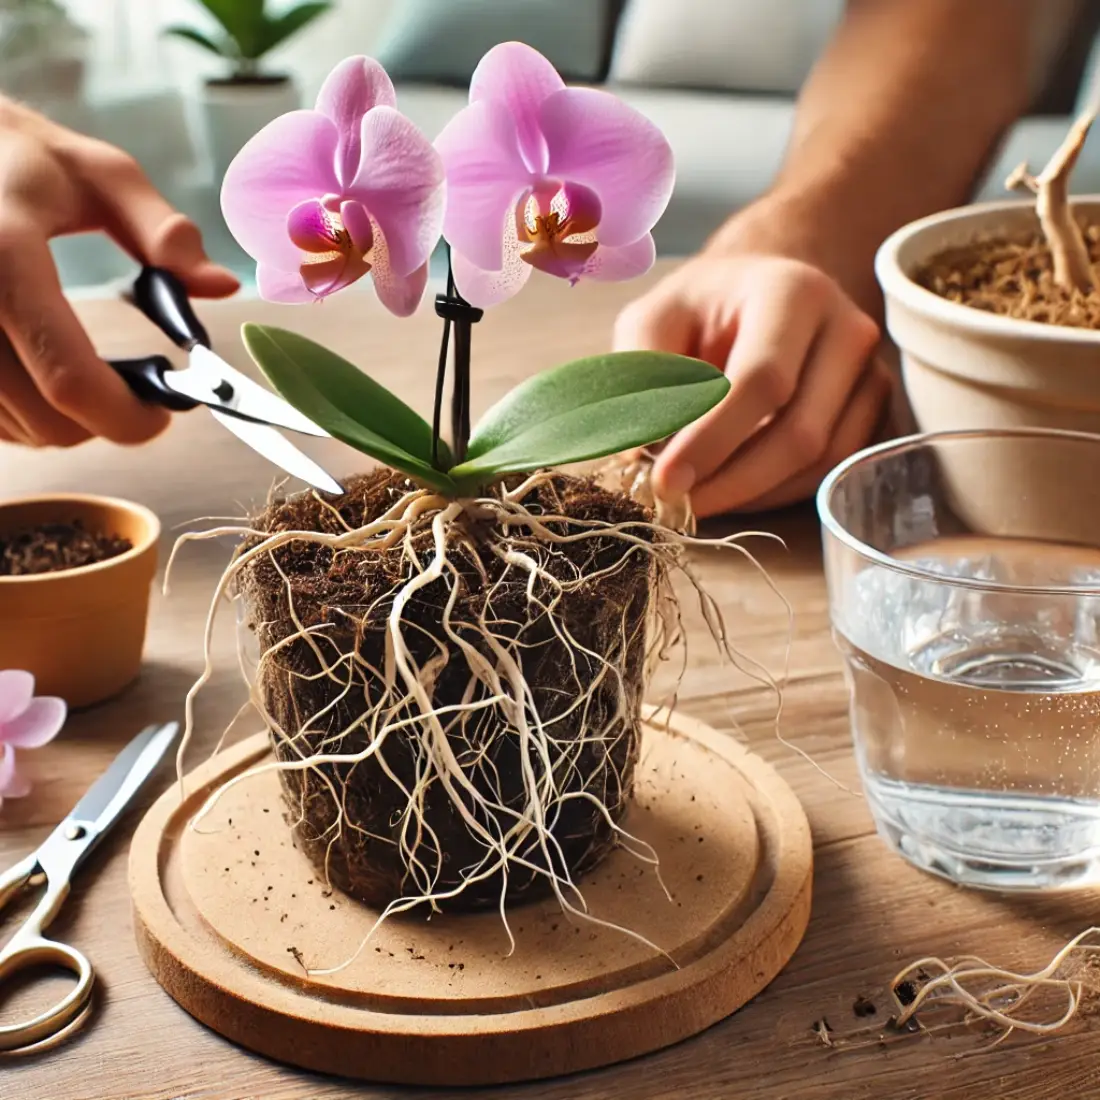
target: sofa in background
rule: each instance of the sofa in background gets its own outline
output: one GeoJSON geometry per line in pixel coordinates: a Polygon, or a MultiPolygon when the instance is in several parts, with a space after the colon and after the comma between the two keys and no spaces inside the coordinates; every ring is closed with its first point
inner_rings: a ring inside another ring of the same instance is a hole
{"type": "MultiPolygon", "coordinates": [[[[762,193],[774,178],[789,137],[797,92],[841,16],[844,0],[338,0],[337,9],[272,59],[295,72],[308,103],[331,65],[353,51],[375,55],[388,67],[398,87],[398,105],[432,138],[465,102],[465,86],[477,58],[495,42],[519,37],[540,49],[573,81],[607,85],[655,121],[668,136],[676,156],[678,177],[675,195],[655,234],[663,255],[694,251],[727,216],[762,193]]],[[[1085,95],[1100,88],[1100,6],[1093,0],[1046,0],[1034,35],[1033,110],[1010,131],[977,190],[981,197],[1003,196],[1003,178],[1023,159],[1040,166],[1053,152],[1085,95]]],[[[110,137],[131,148],[173,200],[199,218],[218,258],[241,264],[243,259],[220,225],[214,181],[203,177],[198,160],[188,169],[180,165],[180,149],[194,158],[184,134],[172,141],[165,127],[180,125],[181,110],[164,107],[165,128],[122,126],[108,112],[100,117],[110,137]]],[[[1073,184],[1078,192],[1100,192],[1100,137],[1092,138],[1079,163],[1073,184]]],[[[197,80],[207,62],[195,51],[174,45],[163,47],[181,85],[197,80]]],[[[58,250],[69,285],[99,281],[86,243],[77,258],[58,250]]],[[[167,16],[175,17],[191,7],[183,0],[163,0],[167,16]]]]}

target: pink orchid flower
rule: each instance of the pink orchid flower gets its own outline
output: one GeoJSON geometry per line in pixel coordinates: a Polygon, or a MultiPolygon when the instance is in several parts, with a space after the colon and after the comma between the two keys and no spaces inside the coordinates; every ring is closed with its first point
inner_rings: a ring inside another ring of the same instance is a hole
{"type": "Polygon", "coordinates": [[[256,260],[259,295],[271,301],[298,303],[322,299],[371,273],[380,300],[392,312],[402,317],[414,312],[427,284],[427,261],[440,236],[444,199],[442,166],[438,154],[414,125],[394,108],[395,90],[380,64],[366,57],[352,57],[339,64],[325,81],[313,110],[298,110],[275,119],[247,143],[228,168],[222,187],[222,208],[227,225],[242,247],[256,260]]]}
{"type": "Polygon", "coordinates": [[[508,42],[493,48],[481,60],[471,80],[470,103],[445,128],[435,143],[446,170],[448,197],[443,232],[451,247],[456,284],[465,299],[482,308],[512,296],[524,285],[533,267],[575,283],[580,277],[617,282],[643,273],[651,267],[656,253],[650,232],[669,202],[675,177],[671,149],[656,125],[608,92],[566,86],[547,58],[525,44],[508,42]]]}
{"type": "Polygon", "coordinates": [[[16,749],[35,749],[53,739],[63,726],[67,711],[66,704],[60,698],[34,697],[34,676],[28,672],[14,670],[0,671],[0,805],[4,799],[25,797],[30,791],[30,783],[16,768],[16,749]]]}

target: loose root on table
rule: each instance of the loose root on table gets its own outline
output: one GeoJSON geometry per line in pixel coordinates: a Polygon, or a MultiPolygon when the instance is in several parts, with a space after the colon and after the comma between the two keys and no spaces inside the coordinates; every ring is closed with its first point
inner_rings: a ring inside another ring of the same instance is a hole
{"type": "MultiPolygon", "coordinates": [[[[266,772],[312,772],[326,784],[337,812],[328,853],[348,827],[386,844],[394,840],[368,833],[347,814],[346,786],[338,792],[325,768],[373,761],[399,789],[404,806],[396,842],[410,887],[382,911],[350,958],[310,973],[330,974],[352,963],[385,920],[420,906],[437,907],[475,885],[500,876],[499,913],[512,951],[516,947],[505,903],[509,872],[545,877],[558,904],[571,918],[614,929],[665,955],[660,945],[591,913],[563,855],[553,827],[569,800],[587,800],[625,850],[660,874],[657,852],[617,823],[612,805],[592,789],[580,765],[595,753],[599,768],[613,765],[614,740],[633,728],[638,706],[637,688],[626,684],[619,664],[642,632],[646,680],[658,666],[675,661],[676,681],[656,709],[671,713],[688,658],[680,601],[672,583],[674,574],[686,579],[722,659],[781,695],[780,687],[763,666],[735,651],[720,606],[706,591],[686,551],[693,547],[721,547],[739,552],[767,577],[756,558],[733,536],[711,540],[695,537],[690,515],[683,534],[654,521],[614,523],[530,511],[523,501],[555,475],[541,471],[512,488],[474,499],[450,500],[428,489],[411,489],[375,520],[354,529],[341,518],[339,534],[297,529],[271,533],[239,525],[183,535],[177,544],[232,535],[246,540],[219,580],[206,621],[203,672],[186,697],[184,734],[177,761],[180,779],[193,730],[195,698],[213,674],[211,647],[217,610],[245,569],[265,557],[280,572],[294,631],[261,653],[253,676],[246,675],[251,700],[279,747],[278,759],[249,769],[213,792],[191,825],[197,829],[219,799],[233,787],[266,772]],[[329,622],[305,627],[295,610],[290,581],[278,566],[274,552],[291,543],[315,544],[344,555],[400,549],[404,575],[367,607],[345,612],[356,629],[385,607],[384,667],[375,667],[356,648],[333,655],[329,622]],[[495,556],[504,570],[496,585],[519,578],[524,585],[529,616],[547,619],[572,662],[572,684],[562,685],[569,706],[549,720],[543,717],[524,675],[522,635],[503,637],[488,618],[491,597],[476,622],[453,615],[464,582],[454,559],[480,563],[479,551],[495,556]],[[575,638],[556,608],[567,593],[619,572],[634,554],[649,559],[654,583],[650,618],[632,626],[624,608],[612,654],[594,652],[575,638]],[[267,708],[260,687],[269,668],[303,680],[330,679],[338,691],[325,708],[288,731],[267,708]],[[437,783],[482,855],[453,888],[440,886],[443,848],[425,813],[425,791],[437,783]],[[418,629],[405,612],[423,589],[438,582],[447,585],[441,628],[431,656],[417,660],[409,640],[418,629]],[[522,806],[507,804],[487,746],[486,730],[502,730],[518,744],[523,783],[522,806]],[[593,559],[564,579],[547,568],[557,547],[598,542],[624,543],[625,554],[611,566],[598,567],[593,559]],[[347,728],[324,737],[317,752],[304,743],[344,697],[361,695],[368,680],[373,684],[369,707],[347,728]],[[463,659],[468,680],[461,702],[439,705],[432,700],[437,677],[455,655],[463,659]],[[415,746],[415,779],[406,784],[389,768],[383,748],[399,732],[415,746]],[[277,664],[282,651],[297,642],[310,646],[319,672],[291,672],[277,664]],[[339,749],[352,732],[365,737],[365,746],[353,754],[339,749]],[[612,714],[592,704],[597,692],[618,701],[612,714]],[[557,729],[568,718],[582,735],[558,736],[557,729]]],[[[616,775],[615,791],[628,787],[625,777],[616,775]]]]}
{"type": "Polygon", "coordinates": [[[1043,968],[1027,974],[995,966],[978,957],[967,956],[950,963],[937,957],[918,960],[905,968],[894,980],[891,987],[898,1007],[897,1024],[902,1025],[917,1018],[917,1012],[946,1008],[962,1010],[964,1023],[987,1021],[1003,1029],[996,1042],[1001,1042],[1017,1030],[1045,1036],[1061,1030],[1078,1014],[1085,994],[1100,992],[1100,974],[1093,965],[1100,953],[1100,942],[1088,942],[1100,938],[1100,927],[1090,927],[1068,941],[1043,968]],[[908,992],[904,998],[898,995],[902,988],[908,992]]]}

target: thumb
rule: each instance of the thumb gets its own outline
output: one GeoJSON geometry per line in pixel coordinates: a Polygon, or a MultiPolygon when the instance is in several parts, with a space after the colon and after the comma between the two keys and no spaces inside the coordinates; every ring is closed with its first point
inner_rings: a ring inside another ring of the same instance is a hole
{"type": "Polygon", "coordinates": [[[124,154],[115,158],[107,165],[100,164],[96,184],[106,232],[139,262],[167,269],[181,280],[190,294],[199,297],[226,297],[239,288],[239,280],[227,269],[213,262],[206,254],[198,226],[182,213],[174,209],[152,184],[136,161],[124,154]]]}

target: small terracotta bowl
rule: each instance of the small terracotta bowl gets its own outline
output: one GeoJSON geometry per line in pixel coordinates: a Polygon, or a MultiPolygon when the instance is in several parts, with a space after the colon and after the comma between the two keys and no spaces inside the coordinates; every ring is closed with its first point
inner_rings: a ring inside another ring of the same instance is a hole
{"type": "Polygon", "coordinates": [[[128,538],[133,549],[104,562],[59,572],[27,576],[0,576],[0,668],[25,669],[36,676],[36,694],[60,696],[72,707],[88,706],[117,694],[137,676],[141,665],[152,580],[156,570],[160,522],[149,509],[120,499],[78,494],[57,494],[0,502],[0,532],[11,532],[42,524],[80,521],[87,530],[128,538]]]}

